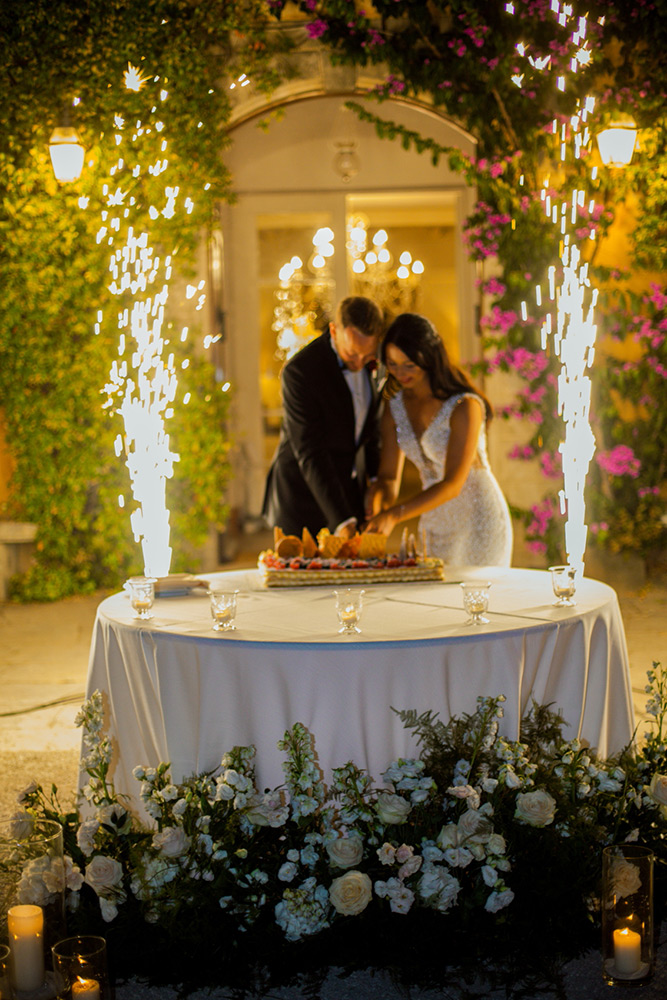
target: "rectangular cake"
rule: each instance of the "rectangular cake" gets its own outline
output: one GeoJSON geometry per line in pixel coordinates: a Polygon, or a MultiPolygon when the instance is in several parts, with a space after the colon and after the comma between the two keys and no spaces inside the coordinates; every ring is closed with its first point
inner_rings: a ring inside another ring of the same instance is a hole
{"type": "Polygon", "coordinates": [[[260,553],[258,564],[264,587],[329,586],[349,586],[384,583],[399,583],[422,581],[441,581],[445,578],[443,561],[436,558],[419,559],[408,557],[402,560],[397,556],[374,559],[330,559],[318,557],[309,558],[301,557],[283,558],[271,550],[260,553]]]}

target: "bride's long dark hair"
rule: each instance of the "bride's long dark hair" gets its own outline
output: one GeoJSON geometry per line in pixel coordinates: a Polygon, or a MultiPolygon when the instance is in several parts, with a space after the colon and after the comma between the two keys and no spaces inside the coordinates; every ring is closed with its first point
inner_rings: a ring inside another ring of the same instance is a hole
{"type": "MultiPolygon", "coordinates": [[[[490,421],[493,415],[493,410],[490,402],[486,397],[472,382],[466,373],[451,362],[445,346],[432,323],[426,317],[413,313],[404,313],[396,318],[389,327],[382,342],[381,353],[382,362],[386,365],[386,351],[388,345],[393,344],[413,362],[426,372],[434,397],[445,400],[459,392],[472,392],[483,401],[486,413],[486,423],[490,421]]],[[[390,374],[386,380],[385,395],[390,398],[400,390],[400,383],[390,374]]]]}

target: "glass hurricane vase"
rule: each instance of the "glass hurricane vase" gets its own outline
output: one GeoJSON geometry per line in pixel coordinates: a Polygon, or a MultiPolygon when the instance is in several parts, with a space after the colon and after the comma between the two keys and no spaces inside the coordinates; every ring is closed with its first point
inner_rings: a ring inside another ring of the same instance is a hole
{"type": "Polygon", "coordinates": [[[25,814],[0,823],[0,938],[9,942],[8,976],[12,995],[17,1000],[26,997],[42,1000],[56,995],[52,973],[49,969],[51,946],[65,932],[65,874],[62,827],[54,821],[34,820],[25,814]]]}
{"type": "Polygon", "coordinates": [[[623,844],[605,848],[603,852],[602,895],[601,904],[603,977],[608,984],[619,986],[634,986],[646,984],[652,976],[654,964],[653,893],[653,874],[654,856],[650,849],[634,844],[623,844]]]}

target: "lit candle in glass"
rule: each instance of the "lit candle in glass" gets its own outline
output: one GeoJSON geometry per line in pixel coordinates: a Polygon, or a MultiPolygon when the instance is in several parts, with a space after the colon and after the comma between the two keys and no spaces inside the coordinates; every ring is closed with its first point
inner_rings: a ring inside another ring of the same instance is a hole
{"type": "Polygon", "coordinates": [[[71,990],[72,1000],[100,1000],[100,987],[98,981],[95,979],[78,978],[75,982],[72,983],[71,990]]]}
{"type": "Polygon", "coordinates": [[[40,988],[44,982],[44,962],[43,939],[44,915],[41,907],[27,904],[14,906],[8,910],[8,928],[12,962],[14,986],[18,992],[31,992],[40,988]]]}
{"type": "Polygon", "coordinates": [[[351,605],[349,605],[341,611],[341,623],[347,626],[356,624],[358,619],[357,609],[351,605]]]}
{"type": "Polygon", "coordinates": [[[641,966],[641,935],[626,927],[614,930],[613,935],[615,964],[617,973],[628,976],[638,972],[641,966]]]}

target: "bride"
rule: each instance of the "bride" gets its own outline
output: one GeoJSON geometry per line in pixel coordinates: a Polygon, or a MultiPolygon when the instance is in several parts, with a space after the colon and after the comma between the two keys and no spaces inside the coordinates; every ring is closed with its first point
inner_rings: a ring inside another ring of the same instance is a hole
{"type": "Polygon", "coordinates": [[[450,362],[445,347],[431,322],[421,315],[405,313],[390,325],[382,345],[382,358],[388,373],[385,395],[387,399],[382,419],[382,449],[378,479],[370,486],[366,500],[366,530],[389,535],[396,524],[421,514],[420,529],[424,532],[429,556],[438,556],[451,565],[510,565],[512,546],[512,525],[507,503],[489,466],[486,443],[486,426],[493,415],[489,401],[472,384],[466,374],[450,362]],[[423,490],[400,504],[396,503],[406,455],[417,466],[423,490]]]}

